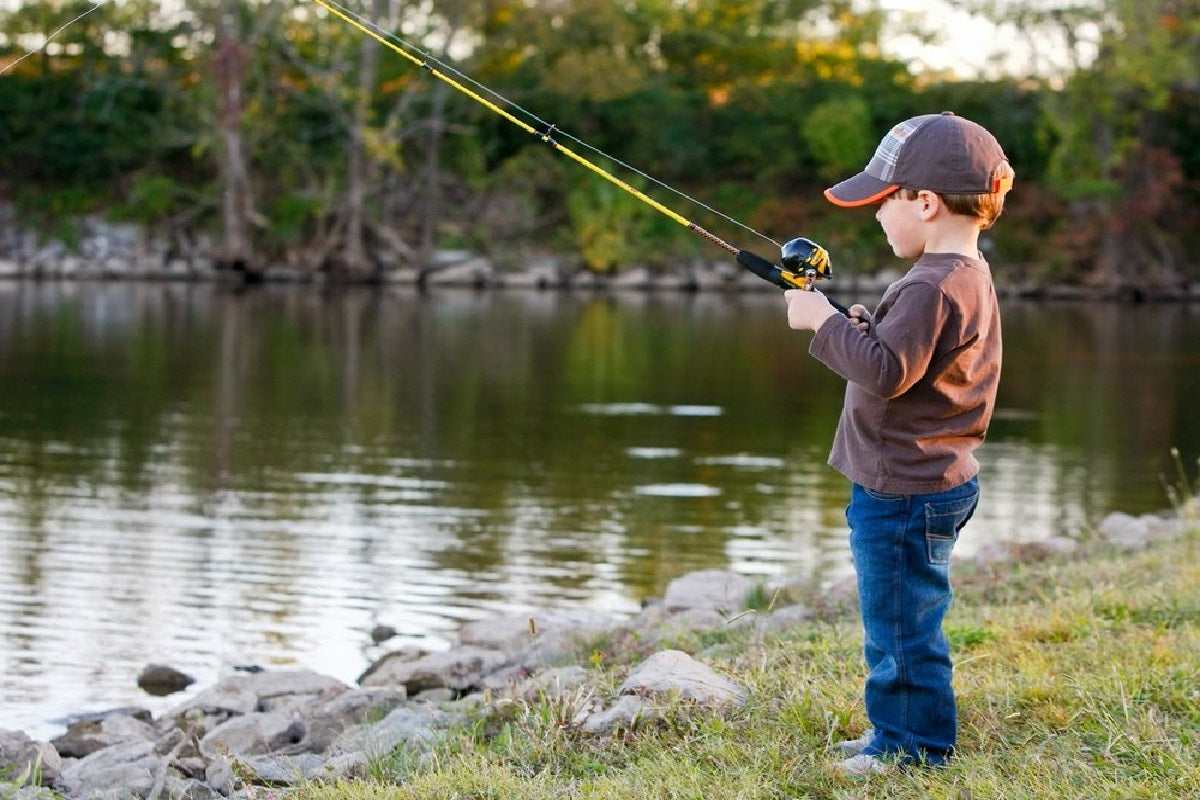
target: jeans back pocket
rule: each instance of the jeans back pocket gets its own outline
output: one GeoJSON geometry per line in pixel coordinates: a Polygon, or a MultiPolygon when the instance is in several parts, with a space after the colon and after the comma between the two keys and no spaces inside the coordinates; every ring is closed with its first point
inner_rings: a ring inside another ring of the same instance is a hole
{"type": "Polygon", "coordinates": [[[970,495],[950,500],[925,503],[925,509],[927,557],[930,564],[948,564],[960,531],[970,518],[976,508],[979,496],[977,491],[970,495]]]}

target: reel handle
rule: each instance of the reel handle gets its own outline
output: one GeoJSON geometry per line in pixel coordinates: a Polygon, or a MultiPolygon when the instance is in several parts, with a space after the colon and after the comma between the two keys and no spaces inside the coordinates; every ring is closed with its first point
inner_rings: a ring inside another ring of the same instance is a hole
{"type": "MultiPolygon", "coordinates": [[[[812,290],[816,279],[832,277],[828,252],[808,239],[794,239],[784,246],[784,267],[797,267],[785,269],[748,250],[740,250],[735,254],[738,263],[759,277],[785,290],[791,289],[812,290]]],[[[846,307],[827,297],[832,306],[845,316],[850,317],[846,307]]]]}

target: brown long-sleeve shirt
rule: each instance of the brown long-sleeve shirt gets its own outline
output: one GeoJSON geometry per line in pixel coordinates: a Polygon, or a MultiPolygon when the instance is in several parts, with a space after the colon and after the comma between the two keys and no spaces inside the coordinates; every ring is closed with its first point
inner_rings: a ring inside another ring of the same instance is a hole
{"type": "Polygon", "coordinates": [[[888,288],[874,313],[870,331],[865,335],[840,314],[829,318],[816,333],[810,345],[810,353],[848,381],[844,405],[829,459],[829,464],[855,482],[878,491],[900,494],[920,494],[951,489],[976,475],[980,466],[972,453],[983,440],[994,409],[1002,358],[1001,327],[996,294],[987,262],[959,255],[926,253],[905,276],[888,288]]]}

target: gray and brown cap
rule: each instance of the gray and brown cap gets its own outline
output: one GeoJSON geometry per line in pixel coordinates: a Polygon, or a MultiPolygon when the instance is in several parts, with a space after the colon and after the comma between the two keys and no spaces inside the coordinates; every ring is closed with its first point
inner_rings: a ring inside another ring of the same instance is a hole
{"type": "Polygon", "coordinates": [[[928,190],[943,194],[988,194],[1009,190],[1012,185],[1012,170],[1001,168],[1008,160],[994,136],[980,125],[948,112],[913,117],[894,126],[882,139],[869,163],[862,172],[827,189],[824,194],[829,201],[839,206],[852,207],[878,203],[900,187],[916,190],[928,190]]]}

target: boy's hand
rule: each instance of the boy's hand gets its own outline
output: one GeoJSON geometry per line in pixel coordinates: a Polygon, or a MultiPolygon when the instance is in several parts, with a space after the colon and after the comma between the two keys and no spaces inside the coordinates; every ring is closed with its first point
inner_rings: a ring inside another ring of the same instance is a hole
{"type": "Polygon", "coordinates": [[[817,330],[830,317],[839,313],[829,302],[822,293],[816,290],[806,290],[792,289],[784,292],[784,297],[787,304],[787,317],[789,327],[796,330],[817,330]]]}
{"type": "Polygon", "coordinates": [[[852,323],[863,333],[868,333],[873,322],[870,312],[862,304],[853,304],[848,310],[848,315],[852,323]]]}

